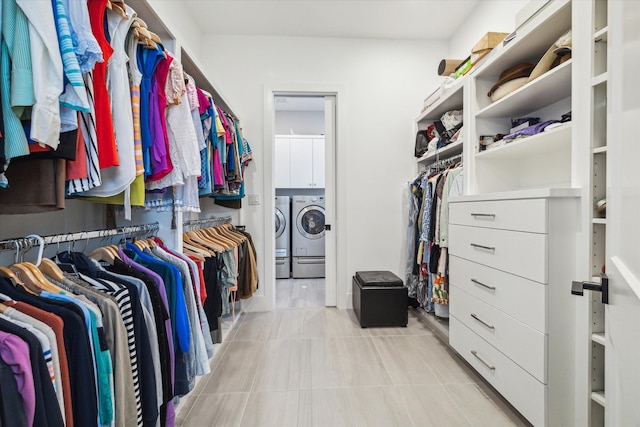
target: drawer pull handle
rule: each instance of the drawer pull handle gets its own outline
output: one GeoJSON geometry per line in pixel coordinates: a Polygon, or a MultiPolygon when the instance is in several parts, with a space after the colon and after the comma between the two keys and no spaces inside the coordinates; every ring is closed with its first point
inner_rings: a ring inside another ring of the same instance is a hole
{"type": "Polygon", "coordinates": [[[495,214],[477,213],[471,213],[470,215],[474,217],[479,217],[490,218],[495,219],[496,215],[495,214]]]}
{"type": "Polygon", "coordinates": [[[484,321],[477,316],[476,314],[472,313],[471,312],[470,316],[488,328],[492,330],[495,330],[495,326],[489,324],[484,321]]]}
{"type": "Polygon", "coordinates": [[[478,352],[474,350],[472,350],[471,353],[473,355],[490,370],[494,370],[496,369],[495,366],[492,365],[488,363],[476,353],[478,352]]]}
{"type": "Polygon", "coordinates": [[[495,290],[496,289],[494,286],[490,286],[483,283],[477,280],[472,278],[471,281],[472,282],[486,288],[491,290],[495,290]]]}
{"type": "Polygon", "coordinates": [[[483,249],[491,251],[495,251],[495,247],[490,247],[473,243],[470,243],[471,246],[475,248],[483,249]]]}

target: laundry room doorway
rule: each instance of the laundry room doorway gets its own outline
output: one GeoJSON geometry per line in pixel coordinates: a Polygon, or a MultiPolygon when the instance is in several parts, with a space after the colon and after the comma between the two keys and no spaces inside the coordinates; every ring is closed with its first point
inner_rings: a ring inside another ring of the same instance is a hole
{"type": "Polygon", "coordinates": [[[311,308],[337,305],[336,261],[335,216],[335,188],[336,94],[299,92],[273,92],[273,124],[272,133],[274,182],[274,229],[275,309],[311,308]]]}

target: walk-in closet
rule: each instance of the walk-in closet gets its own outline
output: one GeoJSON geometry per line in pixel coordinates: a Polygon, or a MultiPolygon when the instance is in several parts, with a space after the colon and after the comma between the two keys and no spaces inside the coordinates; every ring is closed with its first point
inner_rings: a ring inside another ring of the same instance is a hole
{"type": "Polygon", "coordinates": [[[640,174],[636,126],[640,113],[640,87],[634,74],[640,63],[640,2],[633,0],[338,0],[1,0],[0,13],[0,427],[413,426],[622,427],[640,425],[639,335],[633,326],[640,322],[640,174]]]}

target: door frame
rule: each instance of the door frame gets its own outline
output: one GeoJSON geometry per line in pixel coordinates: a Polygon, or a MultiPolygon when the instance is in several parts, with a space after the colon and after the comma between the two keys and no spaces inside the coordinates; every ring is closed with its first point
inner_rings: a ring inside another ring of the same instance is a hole
{"type": "Polygon", "coordinates": [[[339,286],[342,277],[346,277],[346,234],[341,230],[346,221],[346,168],[344,162],[339,159],[346,159],[346,143],[345,90],[344,85],[327,85],[282,83],[264,87],[264,174],[263,191],[265,198],[264,230],[269,230],[265,236],[265,274],[268,280],[265,288],[266,310],[274,310],[276,305],[275,278],[275,233],[273,225],[275,220],[275,170],[274,166],[275,124],[275,111],[274,100],[275,96],[335,96],[335,120],[333,146],[324,150],[330,157],[325,157],[325,209],[328,214],[327,222],[332,226],[333,239],[327,239],[325,262],[326,267],[326,298],[325,305],[346,308],[347,304],[346,290],[339,286]],[[331,186],[332,190],[326,191],[331,186]]]}

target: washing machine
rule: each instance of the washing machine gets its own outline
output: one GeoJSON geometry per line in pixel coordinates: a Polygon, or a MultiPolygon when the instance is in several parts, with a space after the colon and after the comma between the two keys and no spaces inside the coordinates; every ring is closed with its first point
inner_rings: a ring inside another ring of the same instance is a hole
{"type": "Polygon", "coordinates": [[[290,227],[291,223],[290,218],[290,196],[275,196],[275,227],[276,249],[276,279],[290,278],[290,227]]]}
{"type": "Polygon", "coordinates": [[[292,196],[292,203],[292,267],[292,278],[316,278],[325,277],[325,223],[324,196],[292,196]]]}

